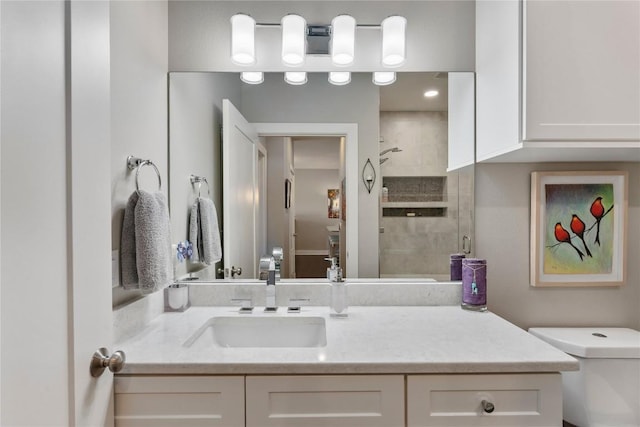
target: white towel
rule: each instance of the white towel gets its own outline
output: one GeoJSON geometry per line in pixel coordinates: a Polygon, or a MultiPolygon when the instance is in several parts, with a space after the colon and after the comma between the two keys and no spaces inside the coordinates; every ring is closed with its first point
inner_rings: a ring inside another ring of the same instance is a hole
{"type": "Polygon", "coordinates": [[[172,277],[172,273],[169,212],[164,194],[158,192],[152,193],[141,190],[132,194],[128,200],[125,209],[121,238],[120,252],[121,264],[122,284],[125,289],[139,289],[146,294],[162,289],[170,284],[172,277]]]}
{"type": "Polygon", "coordinates": [[[212,200],[198,197],[192,206],[190,215],[189,238],[193,246],[193,254],[190,261],[196,262],[200,262],[208,265],[212,265],[221,260],[222,256],[221,242],[216,209],[212,200]]]}

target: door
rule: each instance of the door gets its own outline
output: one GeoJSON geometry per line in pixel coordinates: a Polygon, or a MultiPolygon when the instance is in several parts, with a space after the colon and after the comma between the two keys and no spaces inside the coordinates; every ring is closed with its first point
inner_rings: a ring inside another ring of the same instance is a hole
{"type": "Polygon", "coordinates": [[[228,99],[223,99],[223,139],[222,143],[223,157],[222,163],[223,179],[223,260],[225,272],[225,278],[257,278],[256,273],[257,266],[256,227],[257,212],[256,205],[256,167],[258,135],[253,127],[228,99]]]}
{"type": "Polygon", "coordinates": [[[72,119],[67,127],[68,152],[67,169],[69,175],[67,215],[70,219],[71,232],[68,236],[72,269],[69,273],[69,280],[72,291],[69,301],[71,323],[69,356],[74,370],[71,395],[74,406],[70,426],[107,426],[113,424],[113,375],[108,369],[98,378],[91,377],[89,368],[91,357],[96,350],[105,347],[111,355],[115,350],[112,345],[111,237],[110,162],[111,151],[110,90],[110,2],[91,2],[71,1],[69,19],[71,39],[69,65],[72,80],[67,82],[67,107],[72,119]]]}

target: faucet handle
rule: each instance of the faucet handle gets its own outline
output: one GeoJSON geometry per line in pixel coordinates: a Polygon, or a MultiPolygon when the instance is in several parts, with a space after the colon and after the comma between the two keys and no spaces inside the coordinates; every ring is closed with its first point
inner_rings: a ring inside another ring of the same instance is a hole
{"type": "Polygon", "coordinates": [[[308,302],[311,300],[308,298],[290,298],[289,301],[287,312],[292,313],[297,313],[301,312],[301,304],[298,304],[304,302],[308,302]]]}
{"type": "Polygon", "coordinates": [[[239,313],[244,314],[251,314],[253,310],[252,299],[250,298],[234,298],[230,301],[237,302],[242,302],[241,306],[239,310],[239,313]]]}

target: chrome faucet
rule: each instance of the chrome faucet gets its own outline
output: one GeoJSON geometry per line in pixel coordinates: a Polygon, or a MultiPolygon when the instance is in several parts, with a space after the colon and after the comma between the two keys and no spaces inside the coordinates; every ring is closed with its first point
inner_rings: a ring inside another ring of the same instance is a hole
{"type": "Polygon", "coordinates": [[[276,269],[274,260],[271,258],[269,265],[268,275],[266,281],[266,296],[265,311],[277,311],[276,300],[276,269]]]}

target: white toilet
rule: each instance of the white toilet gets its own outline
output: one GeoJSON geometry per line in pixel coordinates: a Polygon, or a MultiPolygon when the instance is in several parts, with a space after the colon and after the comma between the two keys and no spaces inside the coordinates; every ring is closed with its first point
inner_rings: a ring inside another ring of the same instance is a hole
{"type": "Polygon", "coordinates": [[[580,371],[562,372],[563,392],[563,417],[565,421],[580,427],[606,426],[615,427],[640,427],[640,331],[622,328],[553,328],[530,328],[529,332],[559,349],[575,357],[580,362],[580,371]]]}

